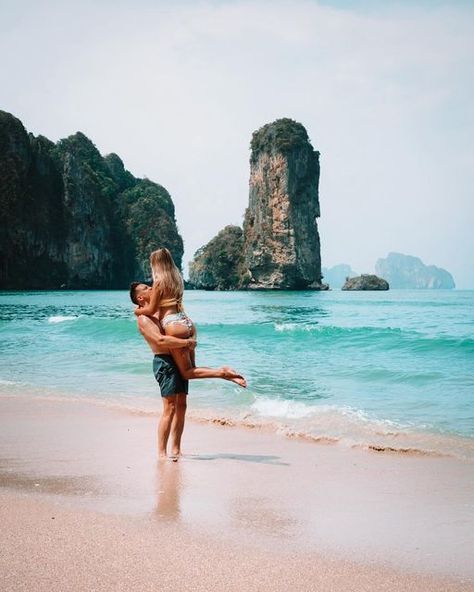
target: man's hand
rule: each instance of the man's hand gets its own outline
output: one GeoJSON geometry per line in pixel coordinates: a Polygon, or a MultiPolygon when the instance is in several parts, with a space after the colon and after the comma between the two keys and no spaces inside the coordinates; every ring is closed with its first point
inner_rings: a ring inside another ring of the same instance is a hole
{"type": "Polygon", "coordinates": [[[150,316],[142,315],[137,318],[139,329],[141,333],[152,347],[154,346],[169,349],[189,348],[192,349],[196,346],[196,340],[193,338],[185,339],[187,338],[179,338],[162,334],[160,329],[150,316]]]}

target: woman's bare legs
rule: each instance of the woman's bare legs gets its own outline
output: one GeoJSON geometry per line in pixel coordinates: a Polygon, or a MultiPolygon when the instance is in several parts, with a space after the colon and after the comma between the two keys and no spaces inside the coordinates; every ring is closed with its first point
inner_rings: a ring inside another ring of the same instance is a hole
{"type": "MultiPolygon", "coordinates": [[[[178,368],[181,375],[184,379],[189,380],[200,378],[220,378],[231,381],[246,389],[247,384],[244,377],[231,368],[226,366],[218,369],[203,367],[195,367],[191,358],[190,352],[187,348],[171,349],[171,354],[178,368]]],[[[166,335],[182,338],[188,338],[190,335],[188,328],[182,324],[177,322],[166,324],[165,331],[166,335]]]]}

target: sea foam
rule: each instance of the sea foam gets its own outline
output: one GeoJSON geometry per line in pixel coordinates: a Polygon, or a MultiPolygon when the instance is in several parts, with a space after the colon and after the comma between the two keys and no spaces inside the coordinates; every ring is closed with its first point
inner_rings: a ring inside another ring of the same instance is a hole
{"type": "Polygon", "coordinates": [[[299,401],[279,399],[272,399],[264,397],[257,397],[255,401],[251,406],[251,410],[263,416],[281,418],[294,419],[306,417],[314,413],[314,406],[309,406],[299,401]]]}
{"type": "Polygon", "coordinates": [[[48,318],[48,322],[53,324],[76,320],[76,319],[80,317],[76,316],[72,315],[73,316],[67,316],[60,315],[56,316],[52,316],[48,318]]]}

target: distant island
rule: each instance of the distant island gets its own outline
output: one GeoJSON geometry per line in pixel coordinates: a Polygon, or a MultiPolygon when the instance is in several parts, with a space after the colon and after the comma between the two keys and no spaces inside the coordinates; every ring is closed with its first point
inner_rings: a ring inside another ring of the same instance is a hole
{"type": "Polygon", "coordinates": [[[147,179],[138,179],[125,169],[122,160],[115,154],[102,156],[91,141],[81,131],[55,144],[43,136],[28,134],[19,120],[9,113],[0,110],[0,223],[2,230],[0,237],[0,289],[125,288],[132,279],[149,277],[148,257],[151,251],[164,245],[170,249],[177,264],[181,267],[183,252],[183,242],[176,225],[174,204],[167,190],[162,186],[147,179]]]}
{"type": "Polygon", "coordinates": [[[375,269],[377,274],[389,282],[391,288],[401,289],[401,288],[424,289],[451,289],[455,288],[455,283],[453,277],[447,270],[431,265],[425,265],[419,258],[394,252],[390,252],[385,259],[381,258],[376,262],[375,269]]]}
{"type": "Polygon", "coordinates": [[[196,287],[210,290],[229,289],[327,289],[321,277],[320,241],[316,219],[320,216],[318,185],[320,172],[319,152],[314,150],[303,125],[285,117],[265,125],[253,133],[251,142],[249,203],[242,228],[235,226],[228,226],[219,232],[212,240],[197,251],[190,265],[189,280],[196,287]]]}
{"type": "Polygon", "coordinates": [[[344,284],[347,278],[354,277],[358,275],[348,264],[339,264],[330,268],[322,267],[322,273],[324,280],[324,282],[328,284],[331,289],[340,289],[344,284]]]}
{"type": "MultiPolygon", "coordinates": [[[[417,257],[391,252],[387,257],[378,259],[375,266],[375,270],[379,280],[386,280],[390,288],[401,289],[450,289],[455,288],[455,283],[451,274],[444,269],[431,265],[426,265],[417,257]]],[[[387,289],[382,282],[371,279],[377,277],[369,274],[363,274],[358,277],[349,264],[339,264],[330,268],[322,267],[323,280],[328,283],[331,289],[337,289],[341,288],[346,290],[359,289],[387,289]],[[369,288],[359,286],[376,286],[380,287],[369,288]]]]}

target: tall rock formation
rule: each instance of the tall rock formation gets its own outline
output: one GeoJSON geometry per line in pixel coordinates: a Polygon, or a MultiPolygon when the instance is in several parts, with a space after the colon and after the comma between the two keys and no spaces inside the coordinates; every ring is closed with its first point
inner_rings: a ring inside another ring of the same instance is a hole
{"type": "Polygon", "coordinates": [[[320,214],[318,186],[320,173],[319,152],[314,150],[302,125],[290,119],[280,119],[255,131],[251,142],[249,203],[244,220],[244,264],[248,272],[245,282],[248,288],[259,289],[321,289],[320,242],[316,219],[320,214]]]}
{"type": "Polygon", "coordinates": [[[319,154],[310,144],[306,130],[302,125],[290,119],[280,119],[254,132],[251,143],[249,204],[245,214],[243,233],[238,234],[238,227],[227,227],[206,245],[198,250],[190,267],[190,280],[197,288],[212,289],[327,289],[321,281],[320,243],[316,219],[320,214],[318,189],[320,169],[319,164],[319,154]]]}
{"type": "Polygon", "coordinates": [[[425,265],[419,258],[399,253],[392,252],[384,259],[377,260],[375,267],[376,273],[388,281],[391,288],[434,289],[450,289],[455,288],[455,283],[453,277],[447,270],[431,265],[425,265]]]}
{"type": "Polygon", "coordinates": [[[83,134],[79,132],[55,144],[42,136],[35,137],[27,133],[20,121],[10,114],[0,110],[0,288],[114,288],[125,287],[131,279],[149,276],[148,258],[150,251],[160,246],[168,246],[180,267],[183,253],[183,242],[177,231],[173,203],[167,191],[159,185],[147,180],[137,179],[127,171],[119,157],[113,153],[103,158],[92,142],[83,134]]]}

